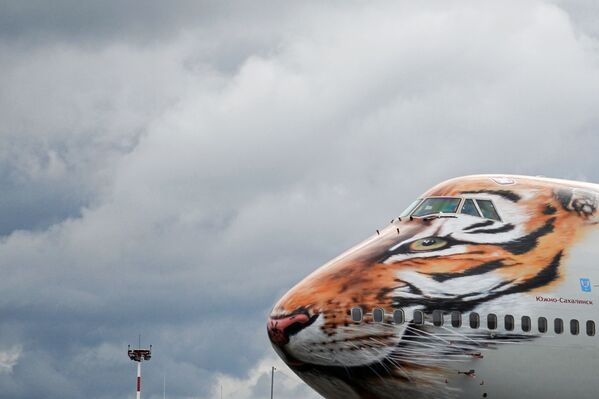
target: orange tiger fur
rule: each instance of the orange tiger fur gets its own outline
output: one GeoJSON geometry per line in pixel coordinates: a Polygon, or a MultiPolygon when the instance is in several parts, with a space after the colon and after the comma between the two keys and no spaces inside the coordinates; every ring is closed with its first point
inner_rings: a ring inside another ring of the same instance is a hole
{"type": "MultiPolygon", "coordinates": [[[[424,274],[439,273],[462,273],[481,264],[499,260],[503,260],[503,266],[497,270],[506,280],[521,283],[534,277],[560,253],[567,258],[568,250],[584,231],[583,227],[588,221],[577,213],[567,209],[560,200],[554,184],[520,178],[515,185],[499,186],[487,177],[473,177],[447,181],[429,190],[422,196],[459,196],[466,192],[481,193],[487,191],[508,191],[522,198],[512,206],[519,207],[517,211],[527,216],[524,226],[524,235],[532,233],[552,221],[552,231],[538,238],[536,247],[532,250],[521,254],[513,253],[497,244],[471,245],[463,253],[432,258],[421,257],[416,254],[409,259],[388,264],[378,261],[383,253],[406,237],[416,234],[431,223],[422,220],[402,221],[399,235],[394,228],[383,231],[380,237],[375,237],[371,243],[362,249],[355,250],[323,266],[287,293],[277,304],[273,310],[273,315],[290,313],[299,308],[305,308],[324,317],[325,323],[321,328],[329,335],[334,335],[338,326],[350,324],[349,308],[360,307],[368,311],[378,306],[391,311],[393,300],[391,292],[405,284],[396,277],[397,270],[409,268],[424,274]]],[[[558,277],[545,286],[535,288],[530,291],[546,289],[562,281],[558,277]]]]}

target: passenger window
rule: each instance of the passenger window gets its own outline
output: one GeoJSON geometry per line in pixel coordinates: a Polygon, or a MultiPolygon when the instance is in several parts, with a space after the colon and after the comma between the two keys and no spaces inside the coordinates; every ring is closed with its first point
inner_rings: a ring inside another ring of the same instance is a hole
{"type": "Polygon", "coordinates": [[[538,329],[540,333],[546,333],[547,331],[547,319],[544,317],[539,317],[538,320],[538,329]]]}
{"type": "Polygon", "coordinates": [[[351,309],[351,317],[352,321],[357,322],[361,322],[362,320],[362,309],[358,307],[356,307],[351,309]]]}
{"type": "Polygon", "coordinates": [[[590,320],[586,322],[586,332],[588,336],[594,336],[595,334],[595,322],[591,320],[590,320]]]}
{"type": "Polygon", "coordinates": [[[451,321],[452,327],[457,328],[461,327],[462,323],[462,319],[461,314],[459,311],[453,311],[451,314],[451,321]]]}
{"type": "Polygon", "coordinates": [[[381,323],[383,322],[384,318],[384,310],[380,308],[375,308],[373,311],[373,318],[374,322],[381,323]]]}
{"type": "Polygon", "coordinates": [[[480,214],[475,205],[473,200],[471,199],[466,199],[462,208],[461,211],[462,214],[472,215],[473,216],[480,217],[480,214]]]}
{"type": "Polygon", "coordinates": [[[491,200],[485,200],[477,199],[476,201],[482,213],[485,218],[499,221],[501,220],[491,200]]]}
{"type": "Polygon", "coordinates": [[[514,317],[511,315],[506,315],[504,318],[504,322],[505,330],[510,331],[514,330],[514,317]]]}
{"type": "Polygon", "coordinates": [[[497,328],[497,317],[496,315],[491,313],[492,314],[488,314],[487,319],[487,325],[488,329],[493,330],[497,328]]]}
{"type": "Polygon", "coordinates": [[[578,335],[579,333],[579,321],[574,319],[573,318],[570,322],[570,331],[572,335],[578,335]]]}
{"type": "Polygon", "coordinates": [[[443,312],[439,310],[434,310],[433,313],[433,324],[438,327],[443,326],[444,322],[443,312]]]}
{"type": "Polygon", "coordinates": [[[393,313],[393,320],[395,324],[403,324],[405,320],[404,311],[400,309],[396,309],[393,313]]]}
{"type": "Polygon", "coordinates": [[[471,314],[470,312],[469,319],[470,327],[473,329],[478,329],[480,325],[480,318],[478,313],[474,312],[472,312],[471,314]]]}
{"type": "Polygon", "coordinates": [[[529,332],[531,329],[531,318],[527,316],[523,316],[521,319],[521,326],[523,331],[525,332],[529,332]]]}
{"type": "Polygon", "coordinates": [[[424,323],[424,314],[423,312],[419,310],[415,310],[413,315],[414,323],[417,325],[423,325],[424,323]]]}
{"type": "Polygon", "coordinates": [[[564,330],[563,321],[561,318],[558,318],[554,319],[554,332],[557,334],[562,334],[564,330]]]}

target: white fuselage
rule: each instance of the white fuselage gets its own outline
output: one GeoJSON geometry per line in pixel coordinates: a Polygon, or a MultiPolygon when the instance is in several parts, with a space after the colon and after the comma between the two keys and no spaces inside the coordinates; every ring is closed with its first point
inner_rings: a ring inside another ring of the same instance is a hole
{"type": "Polygon", "coordinates": [[[462,177],[441,183],[427,192],[399,218],[370,238],[324,265],[290,290],[274,307],[268,322],[268,333],[275,350],[301,378],[326,398],[363,399],[502,398],[596,398],[599,394],[599,237],[599,186],[593,184],[519,176],[484,176],[462,177]]]}

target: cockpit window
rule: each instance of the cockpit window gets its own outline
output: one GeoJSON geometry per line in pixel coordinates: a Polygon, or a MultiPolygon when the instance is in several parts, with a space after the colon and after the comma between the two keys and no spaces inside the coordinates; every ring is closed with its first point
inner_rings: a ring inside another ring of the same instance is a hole
{"type": "Polygon", "coordinates": [[[498,221],[502,220],[492,201],[487,199],[466,198],[454,197],[428,197],[430,198],[421,199],[414,201],[400,216],[400,218],[406,217],[410,215],[416,217],[425,217],[430,215],[447,214],[455,214],[459,209],[460,214],[475,216],[498,221]],[[459,206],[463,200],[463,206],[459,206]]]}
{"type": "Polygon", "coordinates": [[[493,201],[488,200],[476,199],[477,203],[484,217],[490,219],[499,221],[501,220],[492,202],[493,201]]]}
{"type": "Polygon", "coordinates": [[[413,211],[416,206],[420,203],[421,199],[418,199],[411,203],[409,207],[400,214],[400,218],[405,217],[406,217],[413,211]]]}
{"type": "Polygon", "coordinates": [[[419,217],[435,214],[442,213],[454,213],[456,212],[461,200],[460,198],[442,197],[426,198],[416,209],[412,215],[412,216],[419,217]]]}
{"type": "Polygon", "coordinates": [[[466,199],[463,206],[461,210],[461,213],[473,216],[480,217],[480,214],[476,207],[473,200],[471,199],[466,199]]]}

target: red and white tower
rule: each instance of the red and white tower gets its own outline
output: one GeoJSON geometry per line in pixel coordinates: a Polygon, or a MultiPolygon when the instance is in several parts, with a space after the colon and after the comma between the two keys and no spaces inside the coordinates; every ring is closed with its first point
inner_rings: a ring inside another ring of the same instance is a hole
{"type": "Polygon", "coordinates": [[[130,344],[128,347],[128,354],[129,358],[137,363],[137,370],[136,393],[136,399],[141,399],[141,365],[142,361],[147,361],[151,359],[151,355],[152,345],[150,345],[149,349],[142,349],[141,346],[137,349],[131,349],[130,344]]]}

